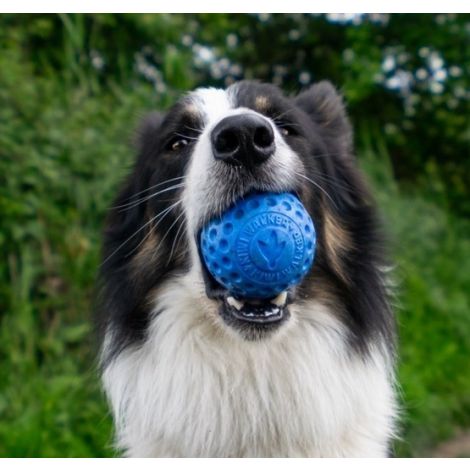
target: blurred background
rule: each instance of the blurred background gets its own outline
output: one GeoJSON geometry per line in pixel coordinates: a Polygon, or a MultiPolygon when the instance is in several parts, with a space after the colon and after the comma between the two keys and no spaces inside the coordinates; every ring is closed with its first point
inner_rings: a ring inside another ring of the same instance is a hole
{"type": "Polygon", "coordinates": [[[470,455],[470,82],[470,15],[445,14],[259,15],[204,14],[198,15],[20,15],[0,14],[0,457],[111,456],[112,423],[97,380],[91,322],[94,287],[103,221],[118,185],[133,161],[132,136],[139,119],[149,110],[168,108],[184,91],[200,85],[224,86],[243,78],[255,78],[274,83],[293,94],[321,79],[329,79],[344,93],[354,126],[358,161],[372,184],[392,242],[397,287],[396,306],[400,334],[398,375],[402,407],[401,438],[394,445],[397,456],[470,455]]]}

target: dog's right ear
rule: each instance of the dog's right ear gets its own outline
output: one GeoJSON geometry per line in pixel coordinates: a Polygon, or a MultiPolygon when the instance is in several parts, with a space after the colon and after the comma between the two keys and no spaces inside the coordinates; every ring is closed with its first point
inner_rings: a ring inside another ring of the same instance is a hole
{"type": "Polygon", "coordinates": [[[321,81],[300,94],[295,98],[295,102],[314,122],[319,128],[323,134],[338,146],[341,156],[350,156],[352,152],[352,129],[346,113],[345,106],[341,95],[329,81],[321,81]]]}

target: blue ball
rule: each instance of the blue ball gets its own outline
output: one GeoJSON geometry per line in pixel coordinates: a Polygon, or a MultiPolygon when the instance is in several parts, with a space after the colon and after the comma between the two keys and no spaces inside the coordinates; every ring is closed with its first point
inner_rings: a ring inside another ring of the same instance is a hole
{"type": "Polygon", "coordinates": [[[291,286],[298,284],[311,268],[314,259],[316,236],[312,219],[298,198],[289,193],[253,193],[240,200],[220,217],[209,222],[202,230],[200,240],[201,250],[207,269],[220,284],[229,290],[231,294],[246,298],[268,299],[274,297],[291,286]]]}

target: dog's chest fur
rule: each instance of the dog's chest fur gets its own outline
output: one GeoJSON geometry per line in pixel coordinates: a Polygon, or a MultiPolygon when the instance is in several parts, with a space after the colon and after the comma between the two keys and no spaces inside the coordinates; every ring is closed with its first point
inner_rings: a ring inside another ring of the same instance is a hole
{"type": "Polygon", "coordinates": [[[344,326],[322,305],[312,302],[294,310],[291,325],[277,337],[261,342],[247,342],[236,336],[230,336],[217,325],[217,316],[207,312],[199,299],[192,278],[171,281],[158,295],[157,308],[160,313],[153,319],[146,342],[140,347],[124,351],[104,371],[105,387],[114,408],[119,446],[129,455],[144,456],[244,457],[385,456],[389,439],[393,432],[394,403],[391,382],[392,376],[385,353],[375,349],[367,359],[355,354],[345,345],[344,326]]]}

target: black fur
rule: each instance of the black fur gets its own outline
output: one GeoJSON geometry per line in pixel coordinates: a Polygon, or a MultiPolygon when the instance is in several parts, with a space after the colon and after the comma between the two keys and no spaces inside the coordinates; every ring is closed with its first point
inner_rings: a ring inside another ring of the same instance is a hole
{"type": "MultiPolygon", "coordinates": [[[[365,354],[371,339],[381,339],[393,349],[394,329],[393,317],[389,307],[381,270],[386,264],[381,233],[374,205],[361,175],[356,167],[352,150],[352,132],[341,98],[329,82],[321,82],[294,98],[284,97],[277,87],[253,82],[239,82],[236,94],[238,105],[251,108],[268,116],[280,127],[288,129],[286,140],[302,159],[306,170],[304,177],[299,177],[297,193],[314,219],[319,236],[316,260],[313,268],[296,292],[297,300],[318,295],[317,285],[325,286],[333,300],[335,308],[349,327],[351,346],[365,354]],[[325,217],[336,220],[351,241],[350,246],[341,247],[338,264],[332,263],[325,234],[325,217]],[[259,96],[265,97],[267,105],[261,109],[256,103],[259,96]]],[[[117,208],[111,210],[106,225],[101,273],[102,289],[100,315],[101,330],[110,329],[113,333],[113,342],[108,360],[130,344],[144,339],[150,316],[149,295],[165,278],[188,268],[189,258],[184,249],[178,246],[178,253],[169,262],[162,255],[143,263],[136,269],[136,257],[148,231],[144,229],[135,233],[151,218],[179,199],[180,187],[147,200],[145,196],[152,194],[154,185],[161,184],[155,190],[167,188],[179,181],[164,182],[184,175],[191,155],[192,145],[188,145],[182,151],[170,152],[170,147],[178,135],[186,135],[193,143],[202,124],[197,118],[184,112],[185,98],[170,110],[166,116],[152,115],[145,123],[139,139],[139,155],[135,166],[114,204],[117,208]]],[[[170,253],[179,224],[175,222],[182,209],[179,205],[164,218],[155,230],[163,253],[170,253]]]]}
{"type": "MultiPolygon", "coordinates": [[[[114,341],[108,355],[110,359],[130,344],[144,339],[150,315],[148,300],[149,293],[170,274],[185,269],[187,262],[187,258],[175,257],[168,262],[161,257],[155,257],[154,261],[141,266],[141,273],[136,273],[131,264],[139,247],[149,233],[147,229],[140,230],[151,218],[163,211],[178,199],[180,188],[169,189],[181,181],[175,179],[183,175],[190,155],[180,155],[176,158],[172,155],[168,155],[168,147],[174,139],[174,132],[178,132],[182,126],[182,104],[177,104],[165,118],[156,113],[149,115],[144,121],[138,133],[138,156],[135,166],[114,203],[105,225],[103,248],[103,260],[100,273],[101,284],[100,303],[97,316],[99,333],[103,338],[106,329],[112,329],[114,341]],[[166,191],[159,197],[150,197],[156,191],[166,191]]],[[[175,221],[182,211],[179,206],[166,214],[161,220],[157,219],[158,225],[157,229],[162,238],[160,251],[169,253],[179,225],[175,221]]],[[[196,122],[186,122],[190,127],[200,125],[196,122]]]]}

